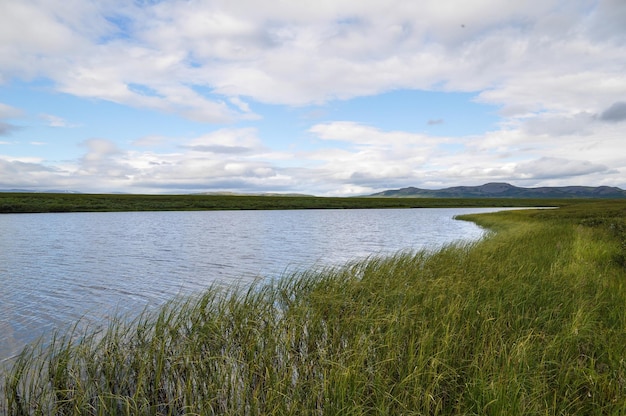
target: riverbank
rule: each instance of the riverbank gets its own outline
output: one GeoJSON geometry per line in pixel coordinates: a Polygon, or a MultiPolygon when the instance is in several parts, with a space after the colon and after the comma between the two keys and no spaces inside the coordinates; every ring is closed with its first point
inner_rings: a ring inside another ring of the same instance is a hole
{"type": "Polygon", "coordinates": [[[512,211],[463,217],[497,232],[479,243],[449,246],[434,253],[423,252],[372,259],[325,272],[296,274],[269,285],[228,293],[210,289],[201,297],[173,302],[155,315],[146,314],[130,324],[120,319],[111,322],[103,332],[58,336],[47,349],[26,350],[6,377],[4,405],[8,414],[266,414],[625,414],[626,410],[626,203],[619,200],[572,204],[557,210],[512,211]]]}
{"type": "Polygon", "coordinates": [[[576,199],[528,199],[498,198],[393,198],[347,197],[283,196],[213,195],[148,195],[126,194],[65,194],[43,193],[0,193],[0,213],[90,212],[174,211],[221,210],[264,210],[297,209],[350,209],[397,208],[520,207],[553,206],[563,206],[584,201],[576,199]]]}

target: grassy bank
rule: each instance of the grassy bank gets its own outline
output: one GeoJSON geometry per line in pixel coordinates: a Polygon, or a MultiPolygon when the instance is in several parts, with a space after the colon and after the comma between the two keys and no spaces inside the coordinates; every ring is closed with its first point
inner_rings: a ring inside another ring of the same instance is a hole
{"type": "Polygon", "coordinates": [[[450,246],[434,253],[400,254],[390,258],[375,258],[339,269],[287,277],[272,285],[224,294],[212,289],[197,298],[173,302],[155,315],[144,315],[131,324],[122,320],[112,321],[104,332],[57,337],[47,349],[27,349],[6,375],[3,402],[6,414],[231,414],[304,414],[549,415],[626,414],[626,202],[593,202],[553,210],[513,211],[464,217],[498,232],[478,244],[450,246]]]}
{"type": "Polygon", "coordinates": [[[518,207],[541,206],[560,206],[580,202],[579,200],[564,200],[492,198],[370,198],[295,196],[244,196],[222,195],[126,195],[104,194],[66,194],[44,193],[0,193],[0,213],[88,212],[133,211],[174,211],[197,210],[247,210],[290,209],[347,209],[370,208],[412,208],[435,207],[518,207]]]}

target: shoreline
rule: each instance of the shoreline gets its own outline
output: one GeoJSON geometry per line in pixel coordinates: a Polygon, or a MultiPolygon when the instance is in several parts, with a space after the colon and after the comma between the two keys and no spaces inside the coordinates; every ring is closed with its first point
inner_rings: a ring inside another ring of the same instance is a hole
{"type": "Polygon", "coordinates": [[[349,197],[271,196],[194,195],[129,195],[107,194],[56,194],[34,193],[0,193],[0,214],[21,213],[102,212],[167,211],[228,210],[342,209],[397,208],[453,208],[476,207],[502,207],[567,206],[583,202],[604,201],[592,199],[533,199],[491,198],[395,198],[349,197]]]}
{"type": "Polygon", "coordinates": [[[141,317],[130,326],[114,320],[97,339],[87,333],[76,346],[58,338],[41,362],[25,355],[7,384],[6,409],[14,413],[36,408],[67,412],[96,407],[99,411],[126,414],[200,412],[212,409],[216,413],[297,413],[316,409],[321,413],[380,411],[395,414],[410,411],[434,414],[484,413],[501,414],[620,414],[626,407],[626,349],[626,286],[626,201],[601,201],[548,210],[514,210],[462,216],[495,232],[475,244],[450,245],[432,253],[420,252],[372,259],[319,273],[303,273],[270,285],[220,296],[210,290],[201,297],[170,304],[154,315],[141,317]]]}

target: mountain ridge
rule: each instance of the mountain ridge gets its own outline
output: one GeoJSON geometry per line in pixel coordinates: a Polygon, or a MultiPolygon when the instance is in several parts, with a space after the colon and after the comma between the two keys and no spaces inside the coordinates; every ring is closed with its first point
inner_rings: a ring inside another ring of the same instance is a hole
{"type": "Polygon", "coordinates": [[[601,186],[595,187],[581,186],[542,187],[530,188],[518,187],[507,183],[491,182],[477,186],[457,186],[434,190],[411,187],[383,191],[369,195],[371,197],[401,197],[434,198],[626,198],[626,190],[617,187],[601,186]]]}

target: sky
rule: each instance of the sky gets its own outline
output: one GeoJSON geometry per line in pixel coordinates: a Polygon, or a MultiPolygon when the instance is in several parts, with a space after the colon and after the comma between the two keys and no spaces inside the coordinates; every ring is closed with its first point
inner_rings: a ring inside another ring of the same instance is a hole
{"type": "Polygon", "coordinates": [[[504,181],[522,187],[585,185],[626,187],[626,0],[611,0],[167,0],[0,0],[0,189],[51,190],[103,193],[187,194],[201,192],[300,193],[324,196],[354,196],[411,186],[430,189],[504,181]]]}

